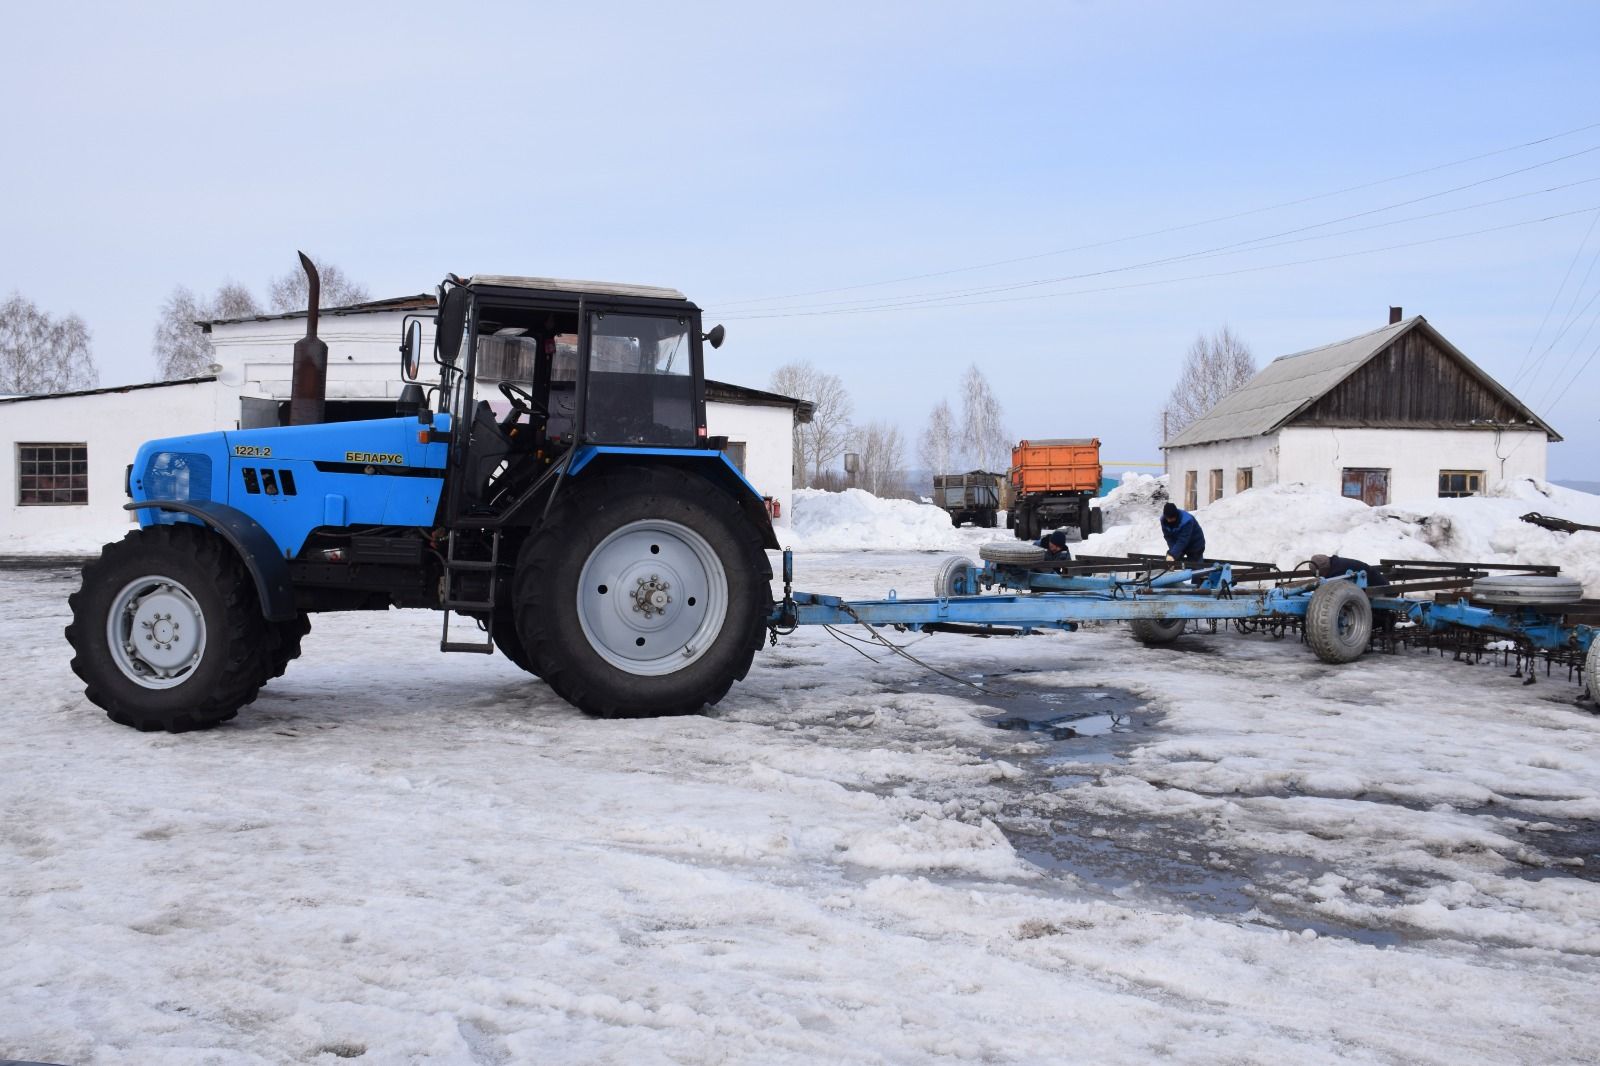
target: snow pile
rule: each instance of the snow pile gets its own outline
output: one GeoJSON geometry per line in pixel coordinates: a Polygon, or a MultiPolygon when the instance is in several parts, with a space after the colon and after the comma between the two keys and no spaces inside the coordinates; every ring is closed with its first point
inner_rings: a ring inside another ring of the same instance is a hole
{"type": "Polygon", "coordinates": [[[1092,505],[1102,510],[1105,527],[1133,524],[1155,519],[1169,498],[1167,475],[1156,476],[1130,471],[1122,474],[1119,485],[1105,496],[1092,501],[1092,505]]]}
{"type": "Polygon", "coordinates": [[[791,529],[794,546],[817,551],[866,549],[953,550],[965,548],[970,540],[953,527],[949,514],[936,506],[897,499],[881,499],[861,489],[848,489],[840,493],[821,490],[795,490],[792,508],[791,529]]]}
{"type": "MultiPolygon", "coordinates": [[[[1559,534],[1519,520],[1532,510],[1586,524],[1600,524],[1600,497],[1541,482],[1522,479],[1494,485],[1486,496],[1430,500],[1421,506],[1397,504],[1374,508],[1303,484],[1272,485],[1227,497],[1203,508],[1197,515],[1205,531],[1208,553],[1217,557],[1269,562],[1289,568],[1318,553],[1338,554],[1371,562],[1389,558],[1555,565],[1585,583],[1587,596],[1600,596],[1600,533],[1559,534]]],[[[1080,553],[1106,555],[1164,551],[1158,516],[1168,479],[1136,475],[1099,503],[1105,513],[1105,532],[1086,539],[1080,553]]]]}

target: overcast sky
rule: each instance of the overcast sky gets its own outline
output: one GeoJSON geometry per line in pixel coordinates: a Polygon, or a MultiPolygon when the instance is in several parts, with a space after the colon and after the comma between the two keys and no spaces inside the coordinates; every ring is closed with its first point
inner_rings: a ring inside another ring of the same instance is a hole
{"type": "Polygon", "coordinates": [[[1227,323],[1265,361],[1382,326],[1390,303],[1421,314],[1567,436],[1549,452],[1552,477],[1600,478],[1600,265],[1600,124],[1600,9],[1592,4],[1324,4],[1311,16],[1283,4],[844,4],[427,4],[315,5],[7,5],[0,77],[6,166],[0,168],[0,289],[88,320],[103,384],[149,380],[155,314],[175,284],[208,291],[230,278],[264,293],[267,279],[294,267],[297,247],[340,265],[378,297],[431,290],[444,272],[556,275],[674,285],[729,325],[729,343],[708,358],[711,376],[761,387],[782,362],[804,358],[845,378],[860,418],[890,418],[912,435],[974,360],[993,382],[1015,436],[1100,435],[1108,461],[1158,460],[1157,413],[1192,337],[1227,323]]]}

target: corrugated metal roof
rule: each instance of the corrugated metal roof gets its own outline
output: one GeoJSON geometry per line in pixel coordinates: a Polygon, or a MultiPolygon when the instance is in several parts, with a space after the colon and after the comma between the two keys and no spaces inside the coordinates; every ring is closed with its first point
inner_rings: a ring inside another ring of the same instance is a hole
{"type": "Polygon", "coordinates": [[[119,393],[208,383],[216,380],[215,376],[200,376],[190,378],[144,383],[138,383],[56,393],[36,394],[0,397],[0,403],[9,404],[47,400],[52,400],[119,393]]]}
{"type": "MultiPolygon", "coordinates": [[[[319,309],[319,317],[371,314],[400,310],[430,310],[436,307],[437,299],[434,295],[425,293],[364,302],[340,307],[323,307],[319,309]]],[[[280,313],[266,313],[241,317],[196,321],[204,332],[211,332],[212,326],[257,321],[283,320],[306,317],[308,312],[303,309],[280,313]]]]}
{"type": "Polygon", "coordinates": [[[570,279],[498,275],[474,275],[466,280],[468,284],[587,294],[613,295],[661,299],[686,300],[685,296],[679,290],[663,287],[638,284],[570,279]]]}
{"type": "Polygon", "coordinates": [[[1320,398],[1393,341],[1425,319],[1417,316],[1366,334],[1307,351],[1279,357],[1166,444],[1168,448],[1262,435],[1276,430],[1296,414],[1320,398]]]}

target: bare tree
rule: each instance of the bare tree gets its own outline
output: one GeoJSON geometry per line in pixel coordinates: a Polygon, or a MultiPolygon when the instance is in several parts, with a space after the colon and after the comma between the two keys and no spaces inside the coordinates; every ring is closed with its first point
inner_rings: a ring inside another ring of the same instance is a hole
{"type": "Polygon", "coordinates": [[[947,402],[942,399],[934,407],[918,442],[918,458],[920,465],[932,474],[952,473],[958,444],[955,418],[947,402]]]}
{"type": "Polygon", "coordinates": [[[967,459],[975,468],[996,471],[1007,470],[1011,449],[1011,442],[1003,424],[1002,409],[987,380],[977,366],[972,364],[962,378],[963,408],[961,440],[967,459]]]}
{"type": "Polygon", "coordinates": [[[220,319],[248,317],[262,313],[252,294],[241,285],[230,281],[221,286],[212,300],[204,300],[182,285],[177,286],[162,307],[154,334],[152,351],[157,363],[157,380],[174,380],[204,375],[215,361],[214,349],[209,337],[196,323],[220,319]]]}
{"type": "Polygon", "coordinates": [[[1203,416],[1225,397],[1249,381],[1256,374],[1256,364],[1248,346],[1224,325],[1212,335],[1199,334],[1188,350],[1182,370],[1160,415],[1165,440],[1171,440],[1185,428],[1203,416]]]}
{"type": "Polygon", "coordinates": [[[887,497],[901,494],[904,480],[904,450],[903,439],[899,429],[886,421],[874,421],[861,428],[857,435],[860,457],[857,481],[858,486],[879,497],[887,497]]]}
{"type": "MultiPolygon", "coordinates": [[[[370,299],[367,289],[344,273],[336,264],[326,263],[313,256],[319,274],[320,288],[319,305],[324,308],[341,307],[364,302],[370,299]]],[[[280,313],[306,309],[309,290],[307,278],[299,266],[294,269],[269,281],[269,301],[273,311],[280,313]]]]}
{"type": "Polygon", "coordinates": [[[56,320],[19,294],[14,293],[0,307],[0,393],[28,395],[57,393],[92,387],[98,383],[98,372],[90,350],[90,334],[84,321],[74,313],[56,320]]]}
{"type": "Polygon", "coordinates": [[[772,390],[781,394],[809,401],[815,406],[811,421],[794,426],[795,464],[798,478],[808,487],[816,484],[826,469],[848,449],[853,433],[851,418],[853,405],[841,379],[835,375],[820,371],[807,360],[781,366],[772,374],[772,390]]]}

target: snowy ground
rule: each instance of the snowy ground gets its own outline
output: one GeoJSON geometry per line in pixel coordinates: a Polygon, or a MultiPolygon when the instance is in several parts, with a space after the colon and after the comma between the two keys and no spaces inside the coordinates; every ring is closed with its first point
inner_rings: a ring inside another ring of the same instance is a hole
{"type": "MultiPolygon", "coordinates": [[[[1326,668],[1293,641],[1191,634],[1167,650],[1140,649],[1119,628],[1000,641],[935,636],[913,650],[932,665],[989,687],[980,694],[896,659],[874,664],[820,629],[787,637],[710,716],[643,722],[588,721],[501,658],[438,655],[436,616],[423,612],[319,617],[302,658],[234,722],[205,734],[145,736],[112,724],[82,699],[59,635],[74,574],[0,571],[8,655],[0,720],[11,754],[0,784],[0,1055],[66,1063],[435,1062],[1415,1062],[1593,1062],[1600,1054],[1593,1016],[1600,965],[1600,722],[1560,676],[1525,688],[1496,665],[1468,666],[1417,653],[1326,668]],[[996,730],[986,717],[1037,717],[1040,707],[1084,714],[1086,737],[996,730]]],[[[880,552],[802,555],[799,586],[860,596],[925,590],[936,555],[880,552]]]]}

